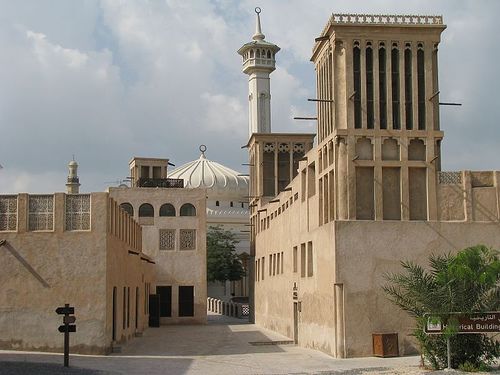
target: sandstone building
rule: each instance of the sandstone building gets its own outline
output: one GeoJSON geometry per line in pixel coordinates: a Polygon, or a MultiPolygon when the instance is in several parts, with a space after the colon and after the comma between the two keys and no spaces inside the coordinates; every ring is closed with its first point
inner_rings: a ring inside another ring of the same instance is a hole
{"type": "Polygon", "coordinates": [[[161,324],[180,323],[206,323],[206,202],[204,189],[184,189],[182,180],[166,179],[168,159],[134,158],[131,163],[132,188],[112,188],[106,193],[79,194],[79,182],[76,162],[71,162],[67,184],[68,194],[61,193],[38,195],[21,194],[0,196],[0,285],[0,349],[62,351],[62,335],[56,330],[63,320],[55,312],[56,307],[69,303],[75,307],[77,331],[71,334],[71,352],[104,354],[140,333],[148,327],[151,316],[157,315],[152,311],[151,295],[159,294],[159,319],[161,324]]]}
{"type": "MultiPolygon", "coordinates": [[[[183,179],[185,188],[199,188],[206,189],[207,205],[206,227],[219,226],[224,230],[230,231],[238,242],[235,246],[243,266],[247,271],[249,255],[249,229],[248,224],[249,220],[248,199],[249,177],[223,165],[207,158],[205,145],[200,145],[201,154],[198,159],[189,162],[175,169],[167,174],[171,178],[183,179]]],[[[248,297],[248,273],[241,280],[212,283],[208,283],[207,296],[228,300],[232,297],[248,297]]]]}
{"type": "Polygon", "coordinates": [[[318,349],[337,357],[365,356],[372,354],[372,333],[396,332],[399,336],[399,354],[407,354],[415,350],[410,334],[413,327],[413,320],[389,302],[381,290],[384,272],[400,271],[399,260],[412,260],[423,264],[431,253],[453,252],[478,243],[499,248],[500,190],[500,173],[493,171],[441,171],[441,144],[444,136],[439,121],[438,51],[441,33],[446,29],[441,16],[355,15],[334,13],[316,40],[311,57],[316,72],[317,134],[280,134],[271,132],[269,75],[274,69],[277,46],[266,41],[261,31],[259,15],[253,41],[244,45],[238,52],[243,57],[243,72],[249,75],[249,148],[252,240],[255,323],[293,338],[299,345],[318,349]]]}

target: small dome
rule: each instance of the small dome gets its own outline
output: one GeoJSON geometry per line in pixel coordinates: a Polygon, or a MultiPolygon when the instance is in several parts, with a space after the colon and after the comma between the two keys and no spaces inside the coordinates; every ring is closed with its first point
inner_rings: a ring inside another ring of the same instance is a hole
{"type": "Polygon", "coordinates": [[[73,160],[69,162],[68,166],[78,166],[77,162],[74,160],[73,160]]]}
{"type": "Polygon", "coordinates": [[[218,163],[210,160],[206,158],[205,154],[206,146],[200,147],[201,154],[198,159],[185,164],[168,173],[168,178],[178,178],[184,180],[184,187],[189,188],[206,188],[208,197],[242,197],[248,195],[249,179],[247,176],[241,176],[240,173],[218,163]]]}

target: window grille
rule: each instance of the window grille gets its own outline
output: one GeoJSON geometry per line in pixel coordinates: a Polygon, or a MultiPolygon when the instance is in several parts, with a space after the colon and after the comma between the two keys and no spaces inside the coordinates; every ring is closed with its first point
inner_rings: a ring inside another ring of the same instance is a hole
{"type": "Polygon", "coordinates": [[[180,250],[195,250],[196,248],[196,230],[194,229],[180,229],[180,250]]]}
{"type": "Polygon", "coordinates": [[[159,249],[162,250],[175,250],[175,230],[173,229],[160,229],[159,234],[159,249]]]}
{"type": "Polygon", "coordinates": [[[85,195],[66,195],[66,231],[84,230],[90,230],[90,195],[85,195]]]}
{"type": "Polygon", "coordinates": [[[16,231],[17,227],[17,196],[2,196],[0,199],[0,231],[16,231]]]}
{"type": "Polygon", "coordinates": [[[33,195],[29,197],[29,230],[34,231],[53,230],[54,208],[54,195],[33,195]]]}
{"type": "Polygon", "coordinates": [[[438,172],[439,182],[439,184],[443,184],[447,185],[454,184],[461,184],[462,182],[462,173],[460,172],[438,172]]]}

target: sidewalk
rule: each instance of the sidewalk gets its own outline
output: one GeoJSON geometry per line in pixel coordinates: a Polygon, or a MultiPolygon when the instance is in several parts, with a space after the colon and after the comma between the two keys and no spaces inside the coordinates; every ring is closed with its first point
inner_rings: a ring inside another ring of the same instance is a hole
{"type": "Polygon", "coordinates": [[[418,369],[419,357],[377,358],[335,359],[323,353],[290,345],[253,345],[249,343],[290,340],[285,337],[235,318],[219,316],[211,314],[207,325],[166,326],[146,330],[143,336],[135,339],[122,347],[122,352],[108,356],[94,356],[72,355],[70,361],[71,369],[67,372],[62,372],[62,355],[58,354],[0,351],[0,374],[87,374],[91,375],[120,374],[154,375],[159,374],[205,375],[246,374],[374,374],[425,374],[429,372],[418,369]]]}

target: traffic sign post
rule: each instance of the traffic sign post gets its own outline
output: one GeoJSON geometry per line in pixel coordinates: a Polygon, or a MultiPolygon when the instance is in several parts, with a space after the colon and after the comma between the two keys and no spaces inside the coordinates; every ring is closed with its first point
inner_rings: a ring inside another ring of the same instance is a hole
{"type": "Polygon", "coordinates": [[[74,308],[67,304],[63,307],[58,307],[55,312],[60,315],[64,315],[63,320],[63,325],[59,326],[58,329],[59,332],[64,333],[64,367],[69,367],[69,332],[76,332],[76,325],[74,324],[76,320],[76,316],[69,316],[74,314],[74,308]]]}

